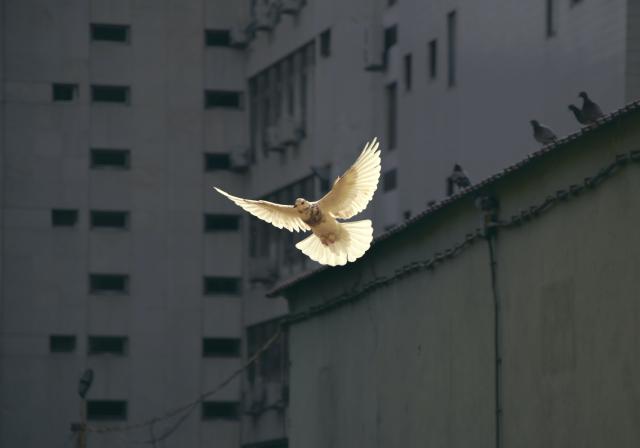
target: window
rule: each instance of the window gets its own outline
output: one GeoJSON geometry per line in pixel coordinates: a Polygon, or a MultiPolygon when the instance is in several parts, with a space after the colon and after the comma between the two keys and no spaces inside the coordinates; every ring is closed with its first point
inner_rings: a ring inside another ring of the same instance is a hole
{"type": "Polygon", "coordinates": [[[456,85],[456,32],[457,20],[456,11],[452,11],[447,16],[447,36],[448,72],[448,86],[452,87],[456,85]]]}
{"type": "Polygon", "coordinates": [[[397,185],[397,172],[395,168],[384,173],[383,178],[383,191],[386,192],[396,189],[397,185]]]}
{"type": "Polygon", "coordinates": [[[242,101],[242,93],[233,91],[206,90],[205,93],[205,108],[214,108],[218,107],[225,108],[231,108],[240,109],[242,101]]]}
{"type": "Polygon", "coordinates": [[[404,77],[405,91],[410,91],[412,83],[412,55],[409,53],[404,56],[404,77]]]}
{"type": "Polygon", "coordinates": [[[241,284],[240,279],[235,277],[204,277],[204,295],[236,295],[240,294],[241,284]]]}
{"type": "Polygon", "coordinates": [[[214,214],[206,214],[204,217],[204,230],[207,232],[232,231],[238,231],[240,227],[240,216],[236,215],[214,214]]]}
{"type": "Polygon", "coordinates": [[[104,168],[115,169],[130,169],[130,151],[121,149],[91,149],[90,167],[94,169],[100,169],[104,168]]]}
{"type": "Polygon", "coordinates": [[[387,119],[386,121],[387,127],[386,131],[388,143],[388,148],[391,150],[396,148],[397,142],[397,90],[396,83],[392,83],[386,87],[386,103],[387,119]]]}
{"type": "Polygon", "coordinates": [[[216,30],[205,30],[205,46],[219,46],[226,47],[230,46],[231,42],[231,36],[229,30],[216,30]]]}
{"type": "Polygon", "coordinates": [[[232,168],[230,154],[226,153],[208,153],[204,155],[205,171],[228,170],[232,168]]]}
{"type": "Polygon", "coordinates": [[[88,354],[93,355],[107,354],[120,355],[126,355],[128,339],[129,338],[121,336],[89,336],[88,341],[88,354]]]}
{"type": "Polygon", "coordinates": [[[129,278],[127,275],[119,274],[90,274],[89,282],[90,284],[90,292],[96,294],[128,294],[129,278]]]}
{"type": "Polygon", "coordinates": [[[330,56],[331,52],[331,31],[332,30],[328,29],[320,34],[320,55],[325,58],[330,56]]]}
{"type": "Polygon", "coordinates": [[[53,101],[60,102],[66,102],[74,100],[76,97],[78,88],[76,84],[68,84],[56,83],[52,85],[52,95],[53,101]]]}
{"type": "Polygon", "coordinates": [[[428,53],[429,51],[428,59],[429,57],[429,78],[432,80],[436,79],[437,75],[437,41],[438,40],[434,39],[430,41],[428,46],[429,48],[428,53]]]}
{"type": "Polygon", "coordinates": [[[91,211],[90,221],[92,229],[93,228],[126,229],[128,227],[129,213],[124,211],[91,211]]]}
{"type": "Polygon", "coordinates": [[[70,227],[74,226],[77,222],[78,218],[78,211],[70,209],[53,209],[51,212],[51,216],[52,226],[57,227],[70,227]]]}
{"type": "Polygon", "coordinates": [[[240,407],[238,402],[212,401],[206,401],[202,403],[202,419],[205,420],[219,419],[232,420],[238,420],[240,417],[240,407]]]}
{"type": "Polygon", "coordinates": [[[240,357],[240,339],[232,338],[204,338],[202,342],[202,357],[240,357]]]}
{"type": "Polygon", "coordinates": [[[76,341],[76,337],[72,335],[51,335],[49,339],[50,353],[70,353],[75,351],[76,341]]]}
{"type": "Polygon", "coordinates": [[[125,43],[129,43],[129,35],[130,27],[126,25],[100,24],[91,24],[90,28],[91,30],[91,39],[95,41],[120,42],[125,43]]]}
{"type": "Polygon", "coordinates": [[[548,38],[552,37],[556,35],[556,31],[555,6],[555,0],[546,0],[546,35],[548,38]]]}
{"type": "Polygon", "coordinates": [[[129,87],[121,86],[94,85],[91,88],[93,102],[116,103],[128,104],[130,95],[129,87]]]}
{"type": "Polygon", "coordinates": [[[127,420],[127,402],[122,400],[89,400],[87,403],[87,410],[86,414],[88,420],[109,420],[113,421],[120,420],[127,420]]]}
{"type": "Polygon", "coordinates": [[[386,66],[388,62],[388,52],[390,48],[396,44],[397,40],[397,26],[393,26],[389,27],[384,30],[384,65],[386,66]]]}

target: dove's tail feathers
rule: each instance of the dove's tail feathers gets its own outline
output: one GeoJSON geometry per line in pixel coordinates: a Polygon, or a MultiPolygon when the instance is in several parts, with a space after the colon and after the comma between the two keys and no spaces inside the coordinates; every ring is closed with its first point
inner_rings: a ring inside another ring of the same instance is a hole
{"type": "Polygon", "coordinates": [[[296,247],[313,260],[321,264],[333,266],[346,264],[348,262],[352,262],[361,257],[369,249],[373,236],[373,228],[370,220],[363,220],[352,222],[344,222],[339,224],[339,232],[335,241],[329,245],[324,245],[319,237],[314,234],[296,244],[296,247]]]}

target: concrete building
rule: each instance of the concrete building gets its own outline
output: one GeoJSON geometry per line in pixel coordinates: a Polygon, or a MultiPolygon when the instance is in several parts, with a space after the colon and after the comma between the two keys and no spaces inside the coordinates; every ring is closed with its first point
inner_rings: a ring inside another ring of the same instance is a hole
{"type": "MultiPolygon", "coordinates": [[[[584,88],[607,110],[639,94],[638,6],[630,0],[529,0],[506,6],[501,2],[390,0],[362,1],[82,0],[0,0],[0,137],[1,170],[0,445],[34,447],[64,439],[81,403],[74,392],[79,374],[88,366],[96,371],[87,409],[93,426],[139,422],[179,406],[216,386],[264,343],[276,329],[275,320],[288,312],[286,300],[263,298],[274,282],[315,267],[292,247],[297,237],[263,225],[209,189],[214,184],[236,195],[288,202],[298,196],[320,196],[374,134],[382,138],[384,171],[380,190],[367,214],[375,220],[377,234],[400,223],[446,193],[444,179],[457,161],[477,180],[534,149],[527,120],[537,118],[563,133],[577,127],[565,106],[584,88]],[[34,418],[40,423],[39,431],[30,431],[34,418]]],[[[247,374],[197,408],[165,441],[166,446],[219,446],[278,447],[287,446],[288,350],[283,340],[268,351],[247,374]]],[[[89,434],[91,446],[112,446],[150,438],[147,429],[123,434],[89,434]]],[[[172,427],[170,421],[154,427],[158,438],[172,427]]]]}
{"type": "Polygon", "coordinates": [[[405,225],[380,236],[363,259],[346,267],[320,269],[279,287],[273,294],[285,293],[291,307],[288,319],[291,363],[290,441],[292,446],[317,447],[392,446],[494,447],[509,446],[533,447],[596,446],[636,447],[640,442],[640,361],[638,351],[640,309],[637,302],[640,250],[640,204],[634,194],[640,186],[640,102],[607,117],[598,127],[568,137],[408,221],[405,225]],[[478,203],[498,205],[479,208],[478,203]]]}

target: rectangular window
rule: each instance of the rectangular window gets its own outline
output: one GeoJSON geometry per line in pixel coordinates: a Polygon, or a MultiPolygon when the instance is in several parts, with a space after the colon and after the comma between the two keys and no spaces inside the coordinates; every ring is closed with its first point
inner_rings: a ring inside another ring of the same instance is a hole
{"type": "Polygon", "coordinates": [[[226,153],[207,153],[204,155],[205,171],[227,170],[231,169],[231,159],[230,154],[226,153]]]}
{"type": "Polygon", "coordinates": [[[125,211],[91,211],[90,217],[91,227],[94,228],[119,229],[125,229],[128,227],[129,213],[125,211]]]}
{"type": "Polygon", "coordinates": [[[129,43],[130,26],[126,25],[101,24],[90,24],[91,34],[91,39],[94,41],[101,41],[114,42],[129,43]]]}
{"type": "Polygon", "coordinates": [[[320,55],[325,58],[330,56],[331,52],[331,31],[332,30],[328,29],[320,34],[320,55]]]}
{"type": "Polygon", "coordinates": [[[93,102],[112,103],[128,104],[130,100],[130,92],[129,87],[123,86],[92,85],[91,89],[93,102]]]}
{"type": "Polygon", "coordinates": [[[64,102],[73,101],[77,96],[78,87],[76,84],[72,84],[54,83],[52,86],[52,97],[53,101],[60,102],[64,102]]]}
{"type": "Polygon", "coordinates": [[[75,351],[76,343],[76,337],[72,335],[51,335],[49,339],[50,353],[70,353],[75,351]]]}
{"type": "Polygon", "coordinates": [[[209,30],[205,30],[205,46],[217,46],[226,47],[230,46],[231,42],[230,30],[213,29],[209,30]]]}
{"type": "Polygon", "coordinates": [[[384,48],[385,52],[389,50],[389,48],[390,48],[397,43],[397,25],[394,25],[384,29],[384,48]]]}
{"type": "Polygon", "coordinates": [[[221,419],[228,420],[238,420],[240,417],[240,407],[238,402],[210,401],[206,401],[202,403],[202,419],[205,420],[221,419]]]}
{"type": "Polygon", "coordinates": [[[386,87],[386,106],[387,116],[386,125],[387,142],[389,150],[395,149],[397,144],[397,87],[395,82],[386,87]]]}
{"type": "Polygon", "coordinates": [[[204,295],[239,295],[241,288],[241,282],[239,278],[233,277],[204,277],[204,295]]]}
{"type": "Polygon", "coordinates": [[[90,288],[90,292],[96,294],[128,294],[129,280],[128,275],[118,274],[90,274],[89,278],[90,288]]]}
{"type": "Polygon", "coordinates": [[[98,420],[102,421],[106,420],[113,421],[121,421],[127,419],[127,402],[122,400],[87,400],[87,419],[94,421],[98,420]]]}
{"type": "Polygon", "coordinates": [[[456,11],[452,11],[447,16],[447,37],[448,73],[448,86],[452,87],[456,85],[456,47],[457,43],[456,39],[457,29],[457,18],[456,11]]]}
{"type": "Polygon", "coordinates": [[[428,57],[429,65],[429,78],[432,80],[436,79],[437,75],[437,41],[438,40],[434,39],[429,42],[429,47],[428,51],[429,53],[428,57]]]}
{"type": "Polygon", "coordinates": [[[397,185],[397,172],[395,168],[384,173],[383,178],[383,191],[386,192],[391,191],[396,189],[397,185]]]}
{"type": "Polygon", "coordinates": [[[555,0],[546,0],[546,35],[548,38],[552,37],[556,35],[556,29],[555,8],[556,10],[555,0]]]}
{"type": "Polygon", "coordinates": [[[88,354],[92,355],[109,354],[122,356],[126,354],[127,348],[128,338],[121,336],[89,336],[88,341],[88,354]]]}
{"type": "Polygon", "coordinates": [[[202,357],[240,357],[240,339],[234,338],[204,338],[202,342],[202,357]]]}
{"type": "Polygon", "coordinates": [[[51,218],[52,226],[57,227],[70,227],[75,226],[78,220],[78,211],[71,209],[53,209],[51,212],[51,218]]]}
{"type": "Polygon", "coordinates": [[[235,91],[207,90],[205,93],[205,108],[227,108],[240,109],[242,106],[242,93],[235,91]]]}
{"type": "Polygon", "coordinates": [[[409,53],[404,56],[404,77],[405,91],[410,91],[412,84],[412,55],[409,53]]]}
{"type": "Polygon", "coordinates": [[[90,167],[94,169],[100,169],[104,168],[115,169],[121,169],[125,170],[130,168],[130,151],[122,149],[91,149],[90,167]]]}
{"type": "Polygon", "coordinates": [[[236,215],[216,214],[206,214],[204,217],[204,228],[205,232],[235,231],[238,231],[240,227],[240,216],[236,215]]]}

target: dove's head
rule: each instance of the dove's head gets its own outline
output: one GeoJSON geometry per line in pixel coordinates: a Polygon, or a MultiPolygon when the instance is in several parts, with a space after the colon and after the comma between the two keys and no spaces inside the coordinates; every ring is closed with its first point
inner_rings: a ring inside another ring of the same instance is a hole
{"type": "Polygon", "coordinates": [[[537,127],[539,126],[539,122],[536,120],[530,120],[530,122],[533,127],[537,127]]]}
{"type": "Polygon", "coordinates": [[[585,91],[581,91],[578,96],[581,98],[586,99],[584,100],[588,99],[588,95],[587,94],[585,91]]]}
{"type": "Polygon", "coordinates": [[[306,211],[310,208],[311,204],[309,202],[302,198],[297,198],[295,202],[294,207],[299,213],[302,213],[306,211]]]}

